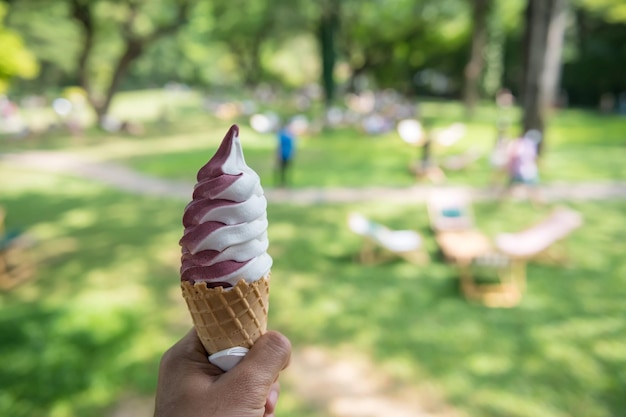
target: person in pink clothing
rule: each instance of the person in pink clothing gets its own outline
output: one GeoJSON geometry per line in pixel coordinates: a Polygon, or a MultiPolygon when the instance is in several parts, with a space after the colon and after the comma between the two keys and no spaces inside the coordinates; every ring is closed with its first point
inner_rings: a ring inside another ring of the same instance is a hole
{"type": "Polygon", "coordinates": [[[537,164],[537,148],[541,137],[538,131],[531,130],[522,137],[510,143],[508,168],[510,184],[521,184],[532,185],[537,184],[539,180],[539,176],[537,164]]]}
{"type": "Polygon", "coordinates": [[[538,151],[538,146],[541,139],[541,132],[534,130],[530,130],[521,137],[511,142],[508,151],[508,159],[507,168],[509,177],[508,192],[514,195],[518,189],[523,188],[531,199],[535,202],[541,201],[538,188],[539,180],[539,172],[537,163],[538,151]]]}

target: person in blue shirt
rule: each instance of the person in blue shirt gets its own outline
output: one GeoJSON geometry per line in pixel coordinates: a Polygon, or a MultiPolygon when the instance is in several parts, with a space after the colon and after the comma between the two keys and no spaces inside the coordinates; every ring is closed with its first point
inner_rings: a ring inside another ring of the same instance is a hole
{"type": "Polygon", "coordinates": [[[289,123],[279,129],[277,136],[278,140],[277,160],[276,181],[278,186],[283,187],[287,186],[288,180],[288,171],[292,162],[295,152],[295,145],[296,137],[289,123]]]}

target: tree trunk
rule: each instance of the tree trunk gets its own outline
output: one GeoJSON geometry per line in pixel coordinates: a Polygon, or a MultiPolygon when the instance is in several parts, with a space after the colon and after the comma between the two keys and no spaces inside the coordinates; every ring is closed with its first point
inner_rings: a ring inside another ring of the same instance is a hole
{"type": "Polygon", "coordinates": [[[95,29],[92,11],[88,4],[84,4],[76,0],[72,0],[71,7],[72,17],[77,20],[81,27],[82,31],[82,41],[80,50],[78,55],[77,72],[78,83],[86,93],[86,97],[89,103],[95,111],[98,104],[94,97],[91,86],[88,69],[88,61],[93,49],[94,43],[94,35],[95,29]]]}
{"type": "Polygon", "coordinates": [[[485,64],[485,55],[487,44],[487,19],[492,2],[492,0],[471,0],[473,12],[473,21],[472,42],[470,58],[465,68],[464,102],[467,116],[472,117],[479,98],[479,87],[480,77],[483,71],[485,64]]]}
{"type": "Polygon", "coordinates": [[[245,77],[245,81],[247,85],[251,87],[256,86],[260,83],[263,77],[263,69],[261,63],[261,45],[262,41],[261,37],[257,37],[257,38],[253,40],[253,44],[250,52],[250,56],[249,69],[248,73],[245,77]]]}
{"type": "Polygon", "coordinates": [[[524,42],[525,52],[522,92],[522,101],[523,113],[522,124],[524,133],[532,129],[538,130],[544,138],[540,143],[540,152],[545,144],[545,118],[548,110],[555,100],[559,81],[565,22],[565,16],[567,5],[567,0],[528,0],[526,12],[526,22],[524,42]]]}
{"type": "Polygon", "coordinates": [[[147,47],[162,37],[175,32],[186,22],[190,4],[188,0],[180,1],[176,13],[171,22],[155,27],[151,33],[141,36],[135,35],[133,31],[139,11],[137,3],[128,3],[130,10],[127,20],[120,27],[125,44],[125,50],[115,66],[111,80],[105,89],[103,99],[99,100],[91,85],[88,67],[89,57],[93,52],[95,29],[93,11],[94,3],[77,0],[69,0],[72,16],[83,28],[83,43],[78,58],[78,80],[87,94],[87,98],[97,116],[99,126],[108,112],[114,95],[132,63],[139,57],[147,47]]]}
{"type": "Polygon", "coordinates": [[[122,80],[126,74],[131,63],[139,57],[143,51],[145,43],[137,40],[127,40],[125,51],[116,64],[112,78],[107,89],[106,90],[102,101],[97,103],[94,107],[99,124],[103,122],[104,117],[108,114],[113,97],[117,91],[122,80]]]}
{"type": "Polygon", "coordinates": [[[338,0],[329,0],[324,2],[322,13],[319,24],[318,31],[318,35],[322,65],[322,83],[325,96],[325,104],[328,109],[334,99],[336,84],[335,86],[334,73],[336,58],[335,34],[339,24],[339,4],[338,0]]]}

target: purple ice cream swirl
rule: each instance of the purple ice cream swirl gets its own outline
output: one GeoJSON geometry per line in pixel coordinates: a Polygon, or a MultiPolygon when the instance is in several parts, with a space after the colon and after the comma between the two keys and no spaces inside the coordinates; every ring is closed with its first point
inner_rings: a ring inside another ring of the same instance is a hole
{"type": "Polygon", "coordinates": [[[258,175],[245,163],[237,125],[232,125],[214,156],[199,170],[192,200],[185,208],[183,218],[184,234],[180,241],[182,247],[181,280],[193,283],[204,282],[210,287],[232,287],[242,279],[249,283],[267,276],[272,265],[272,259],[267,252],[268,245],[267,228],[268,224],[266,212],[267,204],[258,175]]]}

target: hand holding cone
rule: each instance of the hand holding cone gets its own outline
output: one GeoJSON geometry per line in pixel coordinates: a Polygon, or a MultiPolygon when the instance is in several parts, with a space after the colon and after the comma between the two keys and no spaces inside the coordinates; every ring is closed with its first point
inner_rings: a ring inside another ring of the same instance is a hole
{"type": "Polygon", "coordinates": [[[187,206],[183,216],[184,234],[180,241],[182,247],[181,270],[181,288],[199,337],[208,353],[214,355],[234,347],[250,348],[259,337],[266,332],[269,301],[270,270],[273,260],[268,254],[266,200],[257,174],[246,165],[238,135],[238,127],[234,125],[228,132],[214,156],[199,170],[192,200],[187,206]]]}

